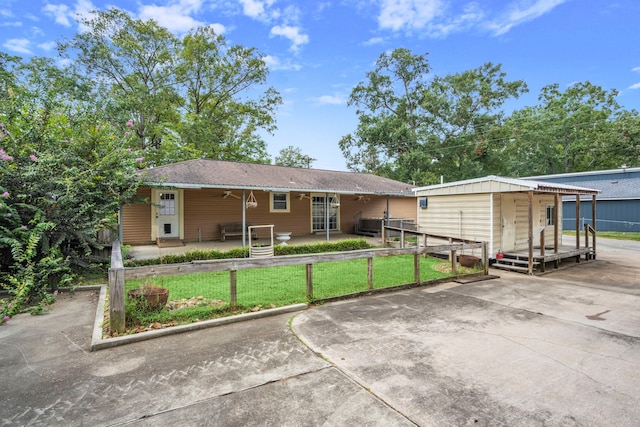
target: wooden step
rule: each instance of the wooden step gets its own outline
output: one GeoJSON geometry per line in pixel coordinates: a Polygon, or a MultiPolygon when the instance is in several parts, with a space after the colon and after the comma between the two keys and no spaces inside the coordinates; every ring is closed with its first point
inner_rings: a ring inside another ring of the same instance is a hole
{"type": "MultiPolygon", "coordinates": [[[[524,259],[519,259],[507,257],[498,260],[498,262],[503,263],[510,263],[514,265],[518,264],[519,265],[528,265],[528,260],[524,259]]],[[[535,266],[539,265],[539,261],[534,261],[533,264],[535,266]]]]}
{"type": "Polygon", "coordinates": [[[528,267],[524,267],[508,264],[503,264],[499,262],[495,262],[497,263],[492,264],[492,267],[500,269],[519,272],[528,273],[528,267]]]}

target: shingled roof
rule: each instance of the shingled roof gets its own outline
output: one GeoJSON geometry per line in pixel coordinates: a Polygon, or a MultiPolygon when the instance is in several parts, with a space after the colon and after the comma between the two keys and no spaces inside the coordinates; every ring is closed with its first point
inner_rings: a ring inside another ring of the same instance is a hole
{"type": "Polygon", "coordinates": [[[143,170],[146,185],[182,188],[255,189],[273,191],[325,192],[343,194],[369,194],[403,196],[415,196],[412,190],[415,186],[371,174],[300,168],[260,164],[202,159],[195,159],[143,170]]]}

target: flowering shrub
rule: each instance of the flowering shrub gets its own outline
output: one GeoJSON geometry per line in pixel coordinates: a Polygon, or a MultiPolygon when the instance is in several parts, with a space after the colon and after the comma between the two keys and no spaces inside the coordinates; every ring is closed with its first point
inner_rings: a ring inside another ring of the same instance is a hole
{"type": "Polygon", "coordinates": [[[126,147],[127,141],[124,134],[129,124],[111,125],[98,111],[87,108],[72,111],[64,105],[56,106],[54,102],[32,102],[33,96],[17,87],[0,94],[0,218],[0,287],[8,291],[11,298],[0,299],[0,325],[22,310],[37,314],[54,301],[56,288],[73,285],[74,272],[91,265],[94,251],[101,248],[96,236],[101,228],[116,229],[118,208],[134,198],[141,179],[138,169],[142,160],[139,153],[126,147]],[[57,107],[46,111],[48,105],[57,107]]]}

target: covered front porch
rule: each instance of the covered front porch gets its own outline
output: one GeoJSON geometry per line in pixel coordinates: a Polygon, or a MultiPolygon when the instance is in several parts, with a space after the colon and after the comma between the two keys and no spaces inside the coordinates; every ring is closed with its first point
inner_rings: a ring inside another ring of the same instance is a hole
{"type": "MultiPolygon", "coordinates": [[[[591,202],[593,223],[595,224],[596,212],[596,191],[584,189],[571,189],[570,194],[576,196],[575,229],[575,244],[571,244],[572,236],[564,236],[564,243],[559,215],[561,204],[561,193],[566,195],[568,190],[556,188],[554,200],[552,227],[542,226],[534,231],[532,217],[533,213],[533,191],[528,191],[529,204],[528,239],[526,248],[519,248],[499,254],[493,267],[501,269],[533,274],[535,270],[545,273],[549,264],[556,268],[560,266],[563,260],[572,259],[578,264],[583,256],[585,261],[596,259],[596,229],[589,224],[585,224],[582,234],[580,228],[580,194],[591,194],[591,202]],[[552,235],[546,235],[551,227],[552,235]],[[535,240],[539,241],[539,245],[534,245],[535,240]],[[584,238],[583,245],[581,245],[581,238],[584,238]]],[[[543,191],[553,191],[548,188],[543,191]]]]}

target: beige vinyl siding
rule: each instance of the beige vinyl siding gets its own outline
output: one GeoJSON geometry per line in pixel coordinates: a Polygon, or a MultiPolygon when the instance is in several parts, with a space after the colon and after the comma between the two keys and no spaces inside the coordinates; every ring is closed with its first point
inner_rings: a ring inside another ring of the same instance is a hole
{"type": "MultiPolygon", "coordinates": [[[[516,213],[515,222],[515,249],[519,250],[528,248],[528,235],[529,231],[528,224],[528,195],[525,193],[507,193],[502,197],[513,197],[515,200],[516,213]]],[[[539,228],[546,225],[546,207],[549,205],[554,205],[554,196],[552,195],[534,195],[532,212],[533,216],[532,220],[533,236],[534,246],[540,244],[540,237],[539,228]]],[[[553,242],[553,226],[548,226],[545,231],[545,240],[547,245],[553,242]]],[[[560,204],[559,209],[559,215],[562,213],[560,204]]],[[[508,244],[504,247],[508,248],[508,244]]]]}
{"type": "Polygon", "coordinates": [[[500,213],[501,211],[501,194],[497,193],[493,193],[491,196],[493,199],[493,216],[492,220],[493,222],[489,224],[492,230],[493,241],[488,241],[489,245],[488,249],[490,257],[495,258],[496,253],[502,248],[501,240],[502,220],[500,213]]]}
{"type": "Polygon", "coordinates": [[[418,210],[420,230],[428,233],[479,241],[489,241],[491,231],[489,226],[491,217],[490,194],[458,194],[456,195],[428,196],[428,208],[418,210]]]}
{"type": "MultiPolygon", "coordinates": [[[[123,243],[128,244],[147,244],[151,242],[151,204],[141,202],[124,206],[122,208],[122,215],[123,243]]],[[[151,195],[151,189],[147,187],[143,187],[138,190],[137,196],[150,201],[151,195]]]]}

